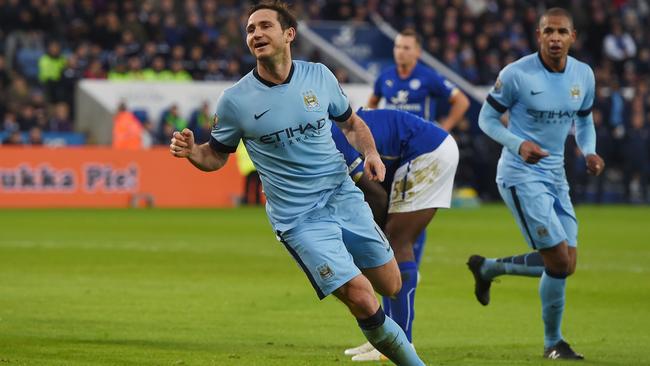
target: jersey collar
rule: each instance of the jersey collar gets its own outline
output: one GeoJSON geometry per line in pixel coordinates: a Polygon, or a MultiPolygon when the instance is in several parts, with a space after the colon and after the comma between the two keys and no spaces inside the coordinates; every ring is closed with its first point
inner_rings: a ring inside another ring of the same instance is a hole
{"type": "Polygon", "coordinates": [[[273,87],[278,85],[287,84],[291,81],[294,72],[295,66],[293,62],[292,62],[289,74],[287,78],[281,84],[277,84],[267,80],[263,79],[259,74],[256,66],[253,70],[253,76],[263,84],[269,87],[273,87]]]}
{"type": "Polygon", "coordinates": [[[552,73],[564,73],[568,64],[568,59],[567,57],[567,62],[565,63],[565,67],[560,71],[555,71],[548,66],[543,60],[540,52],[537,52],[538,57],[541,63],[546,70],[552,73]]]}

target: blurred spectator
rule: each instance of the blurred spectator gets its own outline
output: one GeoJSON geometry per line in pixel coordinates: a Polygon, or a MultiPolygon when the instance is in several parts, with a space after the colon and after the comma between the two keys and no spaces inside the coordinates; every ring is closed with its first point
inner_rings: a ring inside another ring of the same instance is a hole
{"type": "Polygon", "coordinates": [[[11,111],[17,112],[25,105],[30,103],[31,101],[30,89],[27,82],[24,78],[20,76],[16,76],[13,80],[9,89],[6,96],[7,109],[11,111]]]}
{"type": "Polygon", "coordinates": [[[163,114],[160,125],[159,141],[169,141],[172,137],[174,131],[182,131],[183,129],[188,127],[188,121],[180,115],[177,104],[174,104],[166,111],[163,114]]]}
{"type": "Polygon", "coordinates": [[[140,58],[136,56],[131,56],[128,60],[128,70],[126,73],[126,79],[131,80],[145,80],[145,76],[144,72],[142,68],[142,63],[140,58]]]}
{"type": "MultiPolygon", "coordinates": [[[[601,111],[595,108],[592,113],[596,133],[597,153],[608,163],[613,161],[614,151],[613,140],[609,129],[605,124],[603,120],[603,115],[601,111]]],[[[602,174],[597,177],[589,177],[589,179],[596,181],[596,194],[595,201],[598,203],[602,203],[604,199],[604,186],[606,178],[606,174],[602,174]]],[[[581,169],[584,181],[588,178],[585,170],[581,169]]]]}
{"type": "Polygon", "coordinates": [[[458,167],[456,171],[455,184],[456,187],[475,187],[475,179],[473,166],[475,159],[474,139],[470,131],[471,125],[469,121],[464,117],[455,127],[452,131],[452,135],[457,143],[459,151],[459,160],[458,167]]]}
{"type": "Polygon", "coordinates": [[[28,144],[34,146],[39,146],[43,145],[43,140],[42,129],[39,127],[34,126],[36,127],[32,127],[29,131],[28,140],[28,144]]]}
{"type": "Polygon", "coordinates": [[[650,45],[646,46],[648,47],[644,47],[639,50],[638,58],[636,64],[636,69],[637,73],[643,77],[650,76],[650,45]]]}
{"type": "MultiPolygon", "coordinates": [[[[39,32],[31,31],[19,38],[19,42],[20,46],[15,56],[16,58],[17,70],[19,70],[21,74],[31,82],[36,82],[39,78],[39,62],[44,53],[42,40],[42,36],[39,32]]],[[[11,61],[10,57],[7,61],[11,61]]]]}
{"type": "Polygon", "coordinates": [[[176,60],[171,63],[171,67],[172,79],[175,81],[183,82],[184,81],[191,81],[192,77],[188,71],[184,69],[183,62],[178,60],[176,60]]]}
{"type": "Polygon", "coordinates": [[[608,34],[610,29],[605,7],[601,6],[595,3],[590,4],[591,16],[591,20],[588,24],[584,34],[586,35],[585,48],[591,50],[593,55],[599,56],[603,53],[604,39],[608,34]]]}
{"type": "Polygon", "coordinates": [[[169,81],[173,79],[173,75],[170,71],[165,69],[165,59],[161,56],[156,56],[153,60],[151,66],[143,71],[144,80],[151,81],[169,81]]]}
{"type": "Polygon", "coordinates": [[[72,132],[73,128],[73,124],[70,118],[70,113],[68,105],[65,103],[57,103],[54,107],[53,116],[49,119],[48,124],[48,130],[56,132],[72,132]]]}
{"type": "Polygon", "coordinates": [[[217,60],[213,59],[209,59],[207,63],[207,67],[206,72],[203,79],[207,81],[217,81],[224,80],[225,76],[220,70],[219,63],[217,60]]]}
{"type": "Polygon", "coordinates": [[[20,131],[16,130],[12,130],[2,143],[4,145],[22,145],[23,141],[22,142],[22,137],[20,131]]]}
{"type": "Polygon", "coordinates": [[[37,119],[35,113],[34,107],[30,104],[26,104],[21,107],[19,112],[17,120],[20,130],[21,131],[29,131],[33,127],[37,126],[37,119]]]}
{"type": "Polygon", "coordinates": [[[112,146],[116,149],[134,150],[141,149],[143,145],[142,141],[143,127],[136,117],[131,111],[127,110],[126,105],[122,102],[119,106],[116,114],[114,118],[113,135],[113,141],[112,146]]]}
{"type": "Polygon", "coordinates": [[[140,121],[143,127],[142,136],[142,146],[146,149],[158,144],[166,144],[167,142],[163,142],[159,141],[156,137],[155,128],[150,120],[140,121]]]}
{"type": "Polygon", "coordinates": [[[2,130],[7,131],[21,130],[20,129],[20,127],[17,121],[15,112],[7,111],[4,113],[2,125],[2,130]]]}
{"type": "Polygon", "coordinates": [[[125,30],[121,36],[121,40],[120,44],[124,47],[126,55],[130,57],[131,56],[137,56],[141,49],[141,44],[137,40],[135,36],[131,30],[125,30]]]}
{"type": "Polygon", "coordinates": [[[611,32],[605,37],[603,46],[605,55],[614,63],[615,70],[618,76],[621,77],[623,73],[623,69],[625,62],[636,56],[636,43],[630,34],[624,31],[620,21],[616,20],[611,23],[611,32]]]}
{"type": "Polygon", "coordinates": [[[260,205],[263,201],[263,194],[261,182],[259,175],[247,152],[243,142],[240,142],[235,153],[237,160],[237,165],[240,173],[244,178],[244,186],[243,195],[240,202],[244,205],[260,205]]]}
{"type": "Polygon", "coordinates": [[[203,80],[204,74],[206,73],[208,66],[208,61],[204,57],[203,50],[200,46],[196,45],[190,48],[190,58],[188,64],[188,71],[191,75],[193,80],[203,80]]]}
{"type": "Polygon", "coordinates": [[[609,110],[608,123],[614,131],[614,136],[618,138],[624,137],[623,136],[625,128],[624,124],[625,110],[625,100],[622,94],[618,80],[613,79],[610,85],[610,94],[608,102],[609,110]]]}
{"type": "Polygon", "coordinates": [[[650,133],[642,111],[634,111],[631,118],[631,126],[626,132],[623,157],[624,159],[624,177],[625,199],[629,202],[647,202],[648,178],[648,169],[650,146],[650,133]]]}
{"type": "Polygon", "coordinates": [[[117,81],[124,80],[128,79],[128,71],[127,66],[125,62],[120,62],[116,64],[115,63],[114,68],[113,68],[108,72],[107,77],[108,80],[117,81]]]}
{"type": "Polygon", "coordinates": [[[39,68],[39,72],[38,76],[39,80],[45,87],[47,100],[53,103],[65,100],[64,99],[64,91],[60,82],[62,73],[66,65],[66,59],[61,54],[61,44],[57,41],[51,41],[48,45],[48,49],[46,54],[40,57],[38,62],[39,68]]]}
{"type": "Polygon", "coordinates": [[[188,127],[194,132],[195,139],[197,143],[203,143],[208,142],[211,135],[211,131],[213,124],[213,115],[210,111],[210,107],[207,101],[204,101],[199,109],[193,112],[190,118],[188,127]]]}
{"type": "Polygon", "coordinates": [[[83,78],[92,79],[107,79],[107,74],[101,62],[101,60],[97,59],[92,59],[89,64],[88,68],[84,71],[83,78]]]}
{"type": "Polygon", "coordinates": [[[75,55],[71,55],[68,59],[64,68],[61,74],[60,85],[61,98],[57,102],[63,101],[69,106],[70,110],[74,110],[74,103],[75,87],[78,81],[82,79],[83,75],[82,69],[79,65],[78,57],[75,55]]]}
{"type": "Polygon", "coordinates": [[[10,78],[9,73],[6,67],[5,60],[4,56],[0,54],[0,97],[4,97],[3,96],[2,92],[8,88],[10,84],[10,78]]]}

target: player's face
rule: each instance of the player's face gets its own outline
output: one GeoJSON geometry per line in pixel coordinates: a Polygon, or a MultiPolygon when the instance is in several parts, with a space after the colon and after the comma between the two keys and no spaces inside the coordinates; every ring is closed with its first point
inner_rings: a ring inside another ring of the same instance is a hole
{"type": "Polygon", "coordinates": [[[398,66],[412,66],[416,64],[421,52],[421,50],[416,41],[415,37],[409,36],[398,35],[395,40],[393,52],[395,61],[398,66]]]}
{"type": "Polygon", "coordinates": [[[288,50],[290,43],[295,38],[295,28],[289,28],[283,31],[280,23],[278,20],[278,15],[274,10],[266,9],[262,9],[255,12],[249,17],[246,29],[247,35],[247,44],[251,53],[259,60],[267,59],[271,59],[278,55],[281,55],[288,50]]]}
{"type": "Polygon", "coordinates": [[[544,58],[557,61],[561,60],[567,56],[570,48],[575,41],[576,37],[576,33],[570,20],[564,16],[545,16],[540,21],[539,27],[536,31],[541,54],[544,58]]]}

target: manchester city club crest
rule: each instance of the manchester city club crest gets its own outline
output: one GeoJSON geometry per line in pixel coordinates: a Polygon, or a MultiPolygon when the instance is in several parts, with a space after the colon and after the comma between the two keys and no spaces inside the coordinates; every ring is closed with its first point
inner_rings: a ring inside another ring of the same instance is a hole
{"type": "Polygon", "coordinates": [[[579,99],[581,94],[580,89],[578,85],[575,85],[571,87],[570,91],[570,95],[572,99],[579,99]]]}
{"type": "Polygon", "coordinates": [[[313,91],[314,90],[309,90],[302,93],[303,97],[303,99],[306,110],[310,111],[314,111],[319,109],[320,107],[319,101],[318,101],[317,97],[313,91]]]}
{"type": "Polygon", "coordinates": [[[323,280],[325,280],[329,279],[334,276],[334,273],[327,263],[324,263],[317,267],[317,270],[320,276],[323,280]]]}
{"type": "Polygon", "coordinates": [[[498,94],[501,92],[502,88],[502,83],[498,77],[493,88],[493,93],[498,94]]]}

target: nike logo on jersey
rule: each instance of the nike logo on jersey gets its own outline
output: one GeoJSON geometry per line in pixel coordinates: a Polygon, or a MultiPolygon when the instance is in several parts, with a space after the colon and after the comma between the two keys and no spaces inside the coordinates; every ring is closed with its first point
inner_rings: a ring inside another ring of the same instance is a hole
{"type": "Polygon", "coordinates": [[[255,120],[258,120],[260,118],[269,111],[271,110],[269,109],[267,109],[267,110],[258,115],[259,114],[255,114],[254,116],[255,120]]]}
{"type": "Polygon", "coordinates": [[[541,93],[543,93],[543,91],[532,91],[531,89],[530,94],[533,95],[537,95],[541,93]]]}

